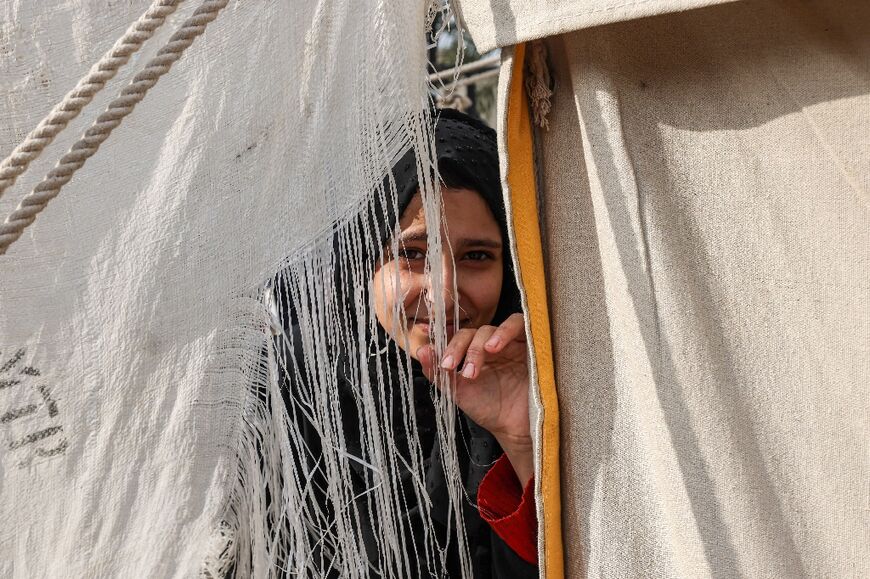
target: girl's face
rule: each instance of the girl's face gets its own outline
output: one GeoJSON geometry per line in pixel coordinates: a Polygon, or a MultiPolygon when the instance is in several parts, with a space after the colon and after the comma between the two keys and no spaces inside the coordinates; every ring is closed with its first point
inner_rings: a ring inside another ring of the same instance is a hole
{"type": "Polygon", "coordinates": [[[376,271],[373,282],[373,294],[378,322],[392,338],[415,359],[418,348],[430,344],[430,321],[434,323],[434,300],[443,299],[446,314],[448,341],[454,334],[454,319],[458,320],[460,328],[477,328],[491,322],[497,310],[503,281],[503,242],[499,226],[484,199],[474,190],[442,188],[442,253],[443,295],[433,295],[430,281],[424,273],[427,247],[427,231],[421,197],[418,191],[403,213],[399,223],[398,254],[388,253],[376,271]]]}

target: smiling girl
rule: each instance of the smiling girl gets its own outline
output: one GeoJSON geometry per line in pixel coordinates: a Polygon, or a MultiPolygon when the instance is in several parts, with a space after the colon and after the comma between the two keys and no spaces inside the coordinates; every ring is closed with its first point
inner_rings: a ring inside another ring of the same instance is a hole
{"type": "MultiPolygon", "coordinates": [[[[392,425],[391,441],[401,457],[395,488],[400,495],[401,513],[390,513],[390,521],[378,521],[367,494],[382,483],[374,466],[354,457],[363,457],[368,433],[361,427],[360,384],[351,378],[341,378],[338,403],[342,428],[341,439],[348,456],[355,499],[359,506],[355,526],[368,558],[369,576],[378,576],[389,533],[408,538],[405,568],[420,576],[462,576],[459,532],[466,536],[473,577],[537,577],[536,519],[532,490],[533,464],[528,402],[529,379],[524,322],[511,263],[494,131],[472,118],[449,109],[436,113],[434,133],[442,197],[441,263],[442,291],[434,292],[426,267],[429,233],[419,190],[414,152],[410,150],[393,168],[399,211],[372,211],[364,226],[395,234],[373,259],[368,298],[377,322],[371,341],[377,345],[370,359],[373,394],[382,401],[379,421],[392,425]],[[433,382],[440,370],[450,373],[456,407],[459,474],[468,504],[462,506],[465,528],[458,531],[451,516],[447,474],[437,435],[433,382]],[[405,372],[397,361],[405,355],[411,359],[414,429],[403,428],[407,407],[389,379],[405,372]],[[432,337],[436,304],[443,304],[447,321],[447,347],[437,358],[432,337]],[[421,473],[414,468],[413,449],[420,448],[426,495],[420,504],[415,490],[421,473]],[[433,569],[430,530],[434,528],[436,543],[448,546],[437,569],[433,569]],[[406,439],[413,432],[419,439],[412,442],[406,439]]],[[[314,424],[295,393],[309,388],[289,371],[284,382],[284,399],[307,450],[295,458],[309,478],[305,488],[327,488],[331,482],[318,457],[329,448],[321,439],[324,427],[314,424]]],[[[300,339],[295,339],[297,365],[305,364],[300,339]]],[[[328,562],[334,554],[315,552],[312,556],[328,562]]],[[[323,541],[314,541],[317,549],[326,550],[323,541]]],[[[313,492],[308,500],[322,500],[313,492]]],[[[298,326],[289,335],[300,335],[298,326]]]]}
{"type": "MultiPolygon", "coordinates": [[[[420,194],[416,192],[400,218],[399,251],[378,268],[373,285],[377,318],[382,327],[421,364],[428,379],[433,379],[435,363],[445,370],[456,370],[454,400],[467,417],[494,436],[507,455],[520,483],[524,486],[533,477],[532,448],[529,430],[528,385],[524,321],[521,313],[513,313],[502,321],[497,318],[505,277],[506,251],[502,230],[489,204],[476,190],[460,186],[442,186],[443,233],[442,264],[443,295],[437,297],[431,289],[431,277],[424,272],[427,247],[427,228],[420,194]],[[446,312],[448,345],[440,360],[436,360],[429,327],[433,323],[435,300],[443,299],[446,312]],[[395,320],[397,310],[402,319],[395,320]]],[[[442,172],[443,183],[460,183],[462,179],[442,172]]]]}

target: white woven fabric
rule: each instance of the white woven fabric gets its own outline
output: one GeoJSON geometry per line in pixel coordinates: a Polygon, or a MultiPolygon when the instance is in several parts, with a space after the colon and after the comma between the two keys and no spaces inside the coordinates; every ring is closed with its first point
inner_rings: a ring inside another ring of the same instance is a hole
{"type": "MultiPolygon", "coordinates": [[[[413,0],[384,3],[322,0],[318,2],[231,2],[6,254],[0,257],[0,567],[2,577],[188,577],[206,570],[218,576],[232,563],[238,572],[260,576],[279,573],[278,559],[300,576],[317,576],[301,528],[307,521],[302,499],[266,502],[262,488],[269,475],[291,480],[294,473],[278,471],[288,452],[286,415],[264,413],[253,388],[279,399],[274,378],[275,355],[265,376],[262,372],[270,333],[263,286],[284,264],[297,284],[311,283],[309,301],[325,310],[309,321],[302,333],[338,331],[338,322],[329,317],[332,236],[374,191],[388,202],[392,193],[378,188],[396,156],[412,145],[425,152],[430,139],[424,130],[425,73],[425,5],[413,0]],[[256,509],[279,509],[298,544],[276,548],[256,509]]],[[[7,155],[146,9],[148,1],[2,0],[0,4],[0,154],[7,155]]],[[[0,216],[6,216],[199,3],[187,1],[0,200],[0,216]]],[[[347,546],[335,558],[342,576],[366,575],[360,547],[339,521],[331,532],[347,546]]],[[[361,458],[380,467],[388,480],[392,449],[386,436],[372,437],[361,458]]],[[[403,576],[401,538],[388,536],[380,559],[384,576],[403,576]]],[[[332,400],[329,353],[310,346],[324,373],[321,402],[332,400]]],[[[371,492],[378,511],[389,513],[396,495],[385,485],[371,492]]],[[[345,469],[349,459],[337,439],[323,462],[345,469]]],[[[342,477],[336,477],[334,501],[347,496],[342,477]]],[[[350,343],[349,352],[364,356],[367,343],[350,343]]],[[[371,411],[368,432],[385,432],[371,411]]],[[[352,255],[353,239],[341,248],[352,255]]],[[[369,411],[376,401],[360,402],[369,411]]]]}

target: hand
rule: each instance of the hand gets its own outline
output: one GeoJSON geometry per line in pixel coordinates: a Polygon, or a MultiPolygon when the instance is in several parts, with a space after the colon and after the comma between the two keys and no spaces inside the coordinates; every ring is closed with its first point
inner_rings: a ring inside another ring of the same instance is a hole
{"type": "MultiPolygon", "coordinates": [[[[453,394],[456,404],[470,419],[493,435],[507,455],[523,488],[534,473],[529,411],[529,378],[524,319],[520,313],[512,315],[499,326],[486,326],[459,330],[450,341],[438,364],[443,370],[454,371],[464,357],[462,369],[456,373],[453,394]]],[[[445,386],[436,379],[435,354],[432,345],[421,347],[416,353],[427,377],[441,387],[445,386]]]]}

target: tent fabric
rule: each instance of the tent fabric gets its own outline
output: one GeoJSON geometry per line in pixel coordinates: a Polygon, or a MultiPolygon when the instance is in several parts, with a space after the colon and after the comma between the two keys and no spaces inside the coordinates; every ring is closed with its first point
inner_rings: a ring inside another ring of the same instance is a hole
{"type": "Polygon", "coordinates": [[[483,52],[537,39],[595,26],[734,1],[730,0],[486,0],[462,0],[461,5],[462,19],[471,32],[477,48],[483,52]]]}
{"type": "Polygon", "coordinates": [[[499,106],[502,111],[499,133],[501,158],[500,162],[504,183],[505,204],[512,217],[509,232],[516,271],[520,272],[519,280],[523,305],[526,316],[530,366],[530,404],[536,464],[535,486],[536,508],[540,531],[538,535],[539,571],[541,577],[561,577],[564,571],[560,508],[559,417],[555,380],[543,249],[537,212],[537,194],[533,146],[533,130],[523,81],[525,44],[505,50],[500,75],[512,81],[500,83],[499,106]]]}
{"type": "MultiPolygon", "coordinates": [[[[565,573],[569,577],[865,577],[870,570],[868,385],[870,381],[870,206],[870,154],[867,137],[870,132],[870,5],[860,0],[788,2],[749,0],[562,33],[545,39],[555,84],[548,130],[536,132],[539,196],[559,412],[565,573]]],[[[475,28],[470,2],[462,5],[474,39],[488,30],[475,28]]],[[[528,37],[544,37],[552,31],[543,26],[528,37]]]]}
{"type": "MultiPolygon", "coordinates": [[[[177,9],[0,199],[0,219],[5,218],[83,134],[200,5],[227,5],[213,22],[196,24],[202,34],[166,72],[0,261],[0,577],[226,577],[231,569],[239,577],[409,577],[424,570],[443,577],[447,548],[457,548],[466,577],[471,566],[463,532],[451,546],[436,542],[432,517],[424,511],[417,521],[427,543],[412,553],[400,522],[409,502],[428,497],[413,410],[407,358],[385,368],[369,340],[377,324],[366,296],[376,262],[363,257],[387,238],[365,211],[396,209],[395,183],[384,178],[408,149],[414,146],[434,260],[440,251],[426,76],[426,6],[417,0],[389,2],[210,2],[68,0],[0,0],[0,159],[8,155],[149,7],[177,5],[177,9]],[[342,394],[360,412],[358,443],[348,444],[338,410],[342,394]],[[362,508],[380,525],[372,555],[357,533],[362,508]],[[308,424],[320,434],[320,450],[307,447],[299,431],[308,424]],[[362,495],[351,479],[355,467],[373,473],[362,495]],[[304,410],[306,422],[291,419],[283,394],[304,410]],[[281,381],[289,375],[305,386],[282,392],[281,381]],[[305,452],[315,453],[307,470],[296,468],[305,452]],[[414,474],[401,489],[398,471],[414,474]],[[312,501],[310,492],[322,477],[325,483],[312,501]],[[387,400],[402,411],[387,411],[387,400]]],[[[440,451],[450,482],[446,501],[453,528],[461,528],[465,491],[456,473],[455,412],[447,396],[437,396],[440,451]]],[[[444,309],[441,303],[435,339],[444,345],[444,309]]]]}

